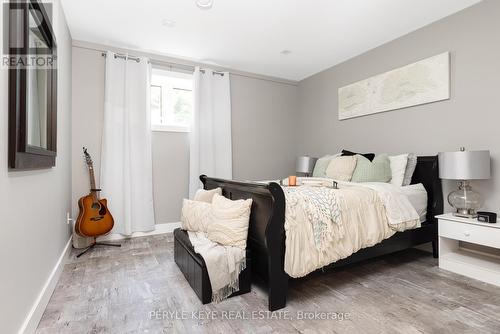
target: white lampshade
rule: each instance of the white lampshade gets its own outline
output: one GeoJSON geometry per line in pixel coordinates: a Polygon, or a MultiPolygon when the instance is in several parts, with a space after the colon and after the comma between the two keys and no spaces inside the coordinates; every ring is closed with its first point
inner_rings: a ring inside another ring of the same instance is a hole
{"type": "Polygon", "coordinates": [[[302,156],[297,158],[296,163],[296,172],[299,173],[311,174],[313,171],[317,158],[314,158],[306,156],[302,156]]]}
{"type": "Polygon", "coordinates": [[[439,168],[439,177],[443,179],[460,180],[489,179],[490,177],[490,153],[488,150],[476,151],[470,151],[460,150],[462,151],[450,152],[441,152],[438,154],[439,168]]]}

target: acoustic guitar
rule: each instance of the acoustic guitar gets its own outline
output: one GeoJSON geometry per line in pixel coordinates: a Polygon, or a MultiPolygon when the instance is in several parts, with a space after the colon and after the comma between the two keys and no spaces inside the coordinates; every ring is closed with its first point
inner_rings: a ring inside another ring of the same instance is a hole
{"type": "Polygon", "coordinates": [[[111,231],[114,225],[114,220],[107,206],[107,199],[99,199],[99,192],[102,190],[96,188],[94,171],[92,158],[85,147],[83,149],[86,162],[89,172],[91,189],[89,194],[79,199],[78,203],[79,207],[79,214],[75,226],[75,232],[79,235],[85,237],[97,237],[106,234],[111,231]]]}

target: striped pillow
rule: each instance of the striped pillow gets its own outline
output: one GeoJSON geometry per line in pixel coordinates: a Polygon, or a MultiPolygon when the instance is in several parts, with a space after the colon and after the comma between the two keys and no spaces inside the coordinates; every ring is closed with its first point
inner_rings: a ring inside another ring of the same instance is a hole
{"type": "Polygon", "coordinates": [[[403,186],[406,186],[411,184],[412,177],[416,168],[417,162],[417,155],[413,153],[409,153],[408,155],[408,159],[406,168],[403,182],[403,186]]]}
{"type": "Polygon", "coordinates": [[[372,162],[368,159],[360,155],[356,155],[357,159],[357,164],[352,177],[351,182],[390,182],[392,175],[391,176],[390,160],[386,154],[382,154],[375,157],[372,162]]]}

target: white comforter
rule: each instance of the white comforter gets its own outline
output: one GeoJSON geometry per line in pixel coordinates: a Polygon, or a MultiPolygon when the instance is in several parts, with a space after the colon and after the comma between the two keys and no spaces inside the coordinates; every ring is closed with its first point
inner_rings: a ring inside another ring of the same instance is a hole
{"type": "Polygon", "coordinates": [[[349,256],[362,248],[370,247],[390,237],[399,231],[420,227],[419,216],[406,197],[402,194],[398,188],[390,184],[374,183],[355,183],[341,182],[336,190],[320,188],[334,193],[335,197],[333,212],[338,212],[340,217],[331,213],[335,220],[327,230],[334,235],[322,238],[326,242],[318,246],[318,238],[315,234],[316,227],[311,218],[311,202],[305,194],[302,199],[296,192],[292,195],[284,189],[287,200],[285,219],[285,229],[286,235],[285,248],[285,271],[292,277],[302,277],[315,270],[349,256]],[[290,196],[294,198],[294,201],[289,201],[290,196]]]}

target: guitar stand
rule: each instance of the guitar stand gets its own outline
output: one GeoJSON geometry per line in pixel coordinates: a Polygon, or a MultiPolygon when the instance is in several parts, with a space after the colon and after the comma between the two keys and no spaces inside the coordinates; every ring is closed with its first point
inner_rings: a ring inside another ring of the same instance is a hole
{"type": "Polygon", "coordinates": [[[93,243],[80,253],[76,256],[78,258],[92,249],[96,246],[108,246],[117,247],[121,247],[121,244],[115,244],[103,242],[97,242],[94,238],[94,243],[93,243]]]}

